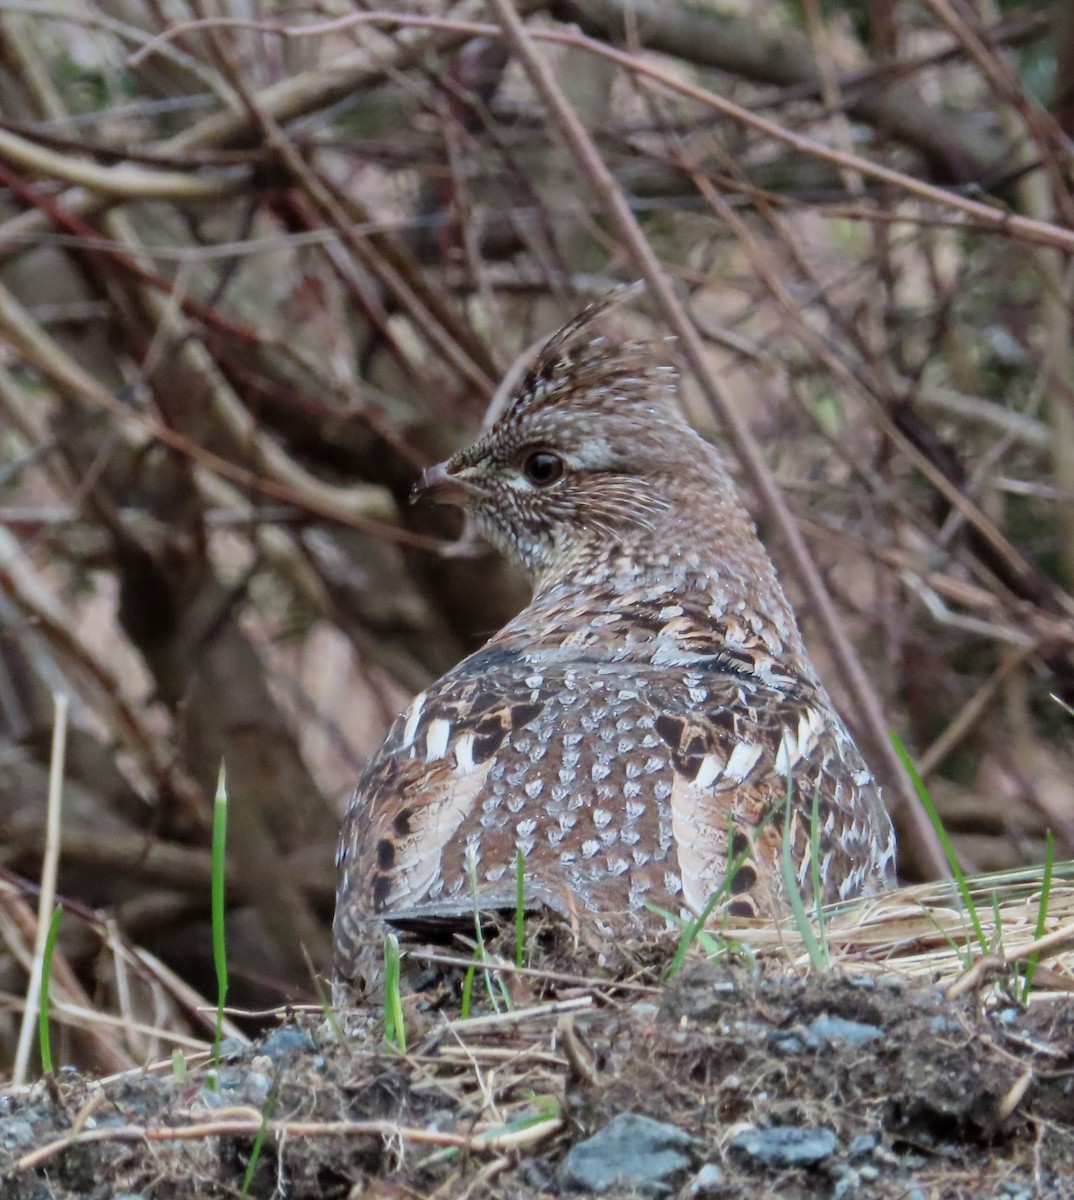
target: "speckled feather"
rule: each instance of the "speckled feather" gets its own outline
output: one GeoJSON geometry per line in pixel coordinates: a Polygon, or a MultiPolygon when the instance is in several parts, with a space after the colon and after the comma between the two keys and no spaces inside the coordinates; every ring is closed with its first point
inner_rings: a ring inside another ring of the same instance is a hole
{"type": "Polygon", "coordinates": [[[645,901],[675,912],[696,913],[725,878],[728,860],[748,850],[725,901],[739,915],[773,915],[785,906],[780,860],[789,777],[792,797],[792,841],[801,890],[811,892],[808,832],[815,793],[818,798],[820,875],[825,900],[873,892],[893,883],[895,840],[880,792],[808,660],[793,614],[717,451],[690,429],[678,409],[675,377],[650,344],[606,342],[592,327],[608,303],[587,310],[549,340],[507,411],[486,435],[437,469],[439,484],[450,483],[481,533],[535,576],[534,600],[504,629],[410,704],[362,775],[347,814],[340,849],[341,876],[334,929],[337,977],[345,981],[369,974],[369,953],[388,924],[407,926],[473,916],[472,869],[481,908],[514,907],[516,851],[524,853],[526,900],[593,923],[598,931],[643,930],[659,923],[645,901]],[[555,454],[564,465],[562,478],[543,488],[528,482],[522,463],[536,450],[555,454]]]}

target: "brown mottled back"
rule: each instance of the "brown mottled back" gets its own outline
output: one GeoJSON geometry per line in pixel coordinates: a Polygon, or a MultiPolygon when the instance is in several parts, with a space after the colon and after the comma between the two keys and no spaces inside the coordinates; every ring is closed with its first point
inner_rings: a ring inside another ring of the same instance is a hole
{"type": "Polygon", "coordinates": [[[726,902],[741,915],[777,914],[786,904],[779,865],[789,778],[792,795],[792,843],[802,892],[811,891],[808,835],[814,795],[818,796],[820,873],[825,900],[875,891],[893,883],[895,840],[880,792],[808,660],[793,614],[717,452],[689,427],[678,408],[675,375],[648,344],[608,342],[593,329],[607,302],[589,309],[549,340],[504,416],[479,441],[423,475],[425,491],[466,508],[480,533],[534,575],[531,604],[483,647],[414,699],[362,774],[346,817],[339,855],[341,874],[334,931],[337,975],[344,981],[370,974],[365,958],[387,926],[473,916],[472,869],[482,909],[514,907],[516,851],[524,853],[526,901],[584,917],[609,933],[659,925],[645,901],[675,912],[695,914],[724,880],[729,859],[746,852],[726,902]]]}

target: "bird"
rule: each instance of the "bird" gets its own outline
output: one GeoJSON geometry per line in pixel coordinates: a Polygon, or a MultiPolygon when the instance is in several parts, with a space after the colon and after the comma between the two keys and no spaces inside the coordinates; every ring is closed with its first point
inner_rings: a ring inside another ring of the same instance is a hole
{"type": "Polygon", "coordinates": [[[661,346],[605,333],[608,311],[622,300],[615,292],[586,308],[544,343],[500,417],[475,442],[422,473],[415,494],[464,509],[473,528],[533,579],[532,601],[484,645],[415,697],[362,771],[345,816],[337,860],[340,872],[333,932],[335,977],[345,987],[370,986],[385,932],[471,923],[474,912],[516,909],[520,853],[525,904],[584,921],[598,939],[665,928],[669,918],[695,918],[718,893],[717,910],[738,917],[777,917],[788,910],[784,844],[790,848],[795,888],[824,902],[878,893],[894,885],[895,839],[881,791],[812,665],[790,605],[719,449],[692,429],[680,406],[678,377],[661,346]]]}

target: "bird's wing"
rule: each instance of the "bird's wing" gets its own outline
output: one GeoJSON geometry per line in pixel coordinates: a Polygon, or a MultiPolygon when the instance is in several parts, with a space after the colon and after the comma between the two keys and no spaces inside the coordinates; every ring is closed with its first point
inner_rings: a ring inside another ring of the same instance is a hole
{"type": "Polygon", "coordinates": [[[697,913],[721,886],[738,915],[769,915],[785,907],[785,882],[779,869],[785,837],[789,840],[797,887],[804,897],[812,896],[811,829],[815,796],[817,814],[818,874],[824,901],[887,885],[894,852],[890,825],[877,785],[824,693],[805,680],[780,690],[744,675],[692,671],[684,684],[651,688],[645,699],[653,712],[653,727],[669,750],[673,772],[669,805],[686,906],[697,913]],[[728,864],[738,861],[727,884],[728,864]]]}
{"type": "Polygon", "coordinates": [[[337,902],[337,939],[347,936],[349,925],[406,913],[421,901],[422,912],[435,916],[435,906],[424,899],[440,871],[445,850],[475,809],[496,753],[507,738],[537,718],[545,706],[548,681],[527,683],[527,672],[517,666],[517,655],[502,652],[469,661],[437,684],[435,691],[419,694],[392,727],[381,748],[360,777],[346,814],[338,859],[342,877],[337,902]]]}

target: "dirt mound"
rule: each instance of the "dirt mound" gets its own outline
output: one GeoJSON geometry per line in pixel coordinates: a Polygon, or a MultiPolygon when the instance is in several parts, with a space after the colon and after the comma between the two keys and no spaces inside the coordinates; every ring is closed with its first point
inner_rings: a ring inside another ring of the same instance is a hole
{"type": "Polygon", "coordinates": [[[885,976],[833,972],[791,978],[699,963],[666,988],[635,982],[534,984],[540,978],[509,973],[516,1006],[454,1021],[431,993],[407,997],[408,1052],[385,1046],[379,1011],[354,1010],[334,1025],[308,1013],[248,1046],[225,1045],[217,1092],[206,1088],[207,1066],[150,1071],[97,1082],[73,1074],[0,1099],[0,1196],[7,1199],[224,1196],[379,1197],[547,1196],[573,1191],[616,1196],[901,1198],[1074,1196],[1074,1011],[1068,1003],[1045,999],[1026,1009],[995,994],[950,997],[933,987],[885,976]]]}

